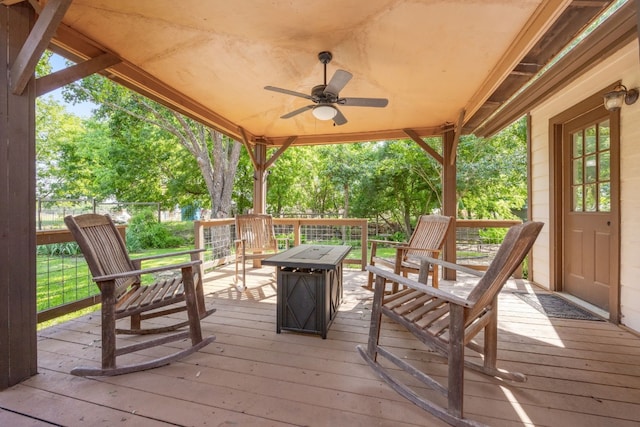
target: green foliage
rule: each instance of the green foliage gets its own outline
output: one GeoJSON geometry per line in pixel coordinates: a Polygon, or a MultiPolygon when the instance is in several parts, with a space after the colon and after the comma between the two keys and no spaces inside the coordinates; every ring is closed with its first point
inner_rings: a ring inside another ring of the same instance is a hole
{"type": "Polygon", "coordinates": [[[460,139],[458,150],[457,188],[458,192],[458,216],[462,218],[470,218],[485,219],[500,218],[507,219],[516,218],[515,211],[521,210],[525,206],[527,194],[526,179],[526,122],[523,118],[490,139],[477,138],[473,136],[464,136],[460,139]]]}
{"type": "Polygon", "coordinates": [[[479,230],[479,234],[480,238],[483,243],[494,244],[501,244],[503,241],[508,229],[504,228],[484,228],[479,230]]]}
{"type": "Polygon", "coordinates": [[[56,256],[67,255],[76,255],[81,253],[80,249],[76,242],[65,242],[63,243],[58,243],[46,245],[39,245],[37,248],[37,254],[40,255],[56,256]]]}
{"type": "Polygon", "coordinates": [[[174,248],[186,244],[186,240],[171,233],[170,229],[163,223],[158,222],[154,212],[150,210],[145,210],[133,216],[126,230],[127,237],[126,239],[129,252],[137,252],[143,249],[156,248],[174,248]]]}

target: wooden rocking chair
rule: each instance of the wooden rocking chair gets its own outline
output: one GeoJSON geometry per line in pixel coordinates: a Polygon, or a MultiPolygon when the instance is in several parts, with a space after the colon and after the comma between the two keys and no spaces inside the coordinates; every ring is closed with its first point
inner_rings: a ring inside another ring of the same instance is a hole
{"type": "Polygon", "coordinates": [[[204,299],[200,267],[201,261],[197,259],[198,250],[175,253],[132,260],[129,256],[123,239],[109,215],[86,214],[77,216],[66,216],[65,222],[77,241],[101,294],[102,340],[102,368],[80,367],[71,370],[72,375],[87,376],[113,376],[163,366],[197,351],[215,340],[215,336],[202,337],[200,320],[216,310],[206,310],[204,299]],[[190,338],[192,346],[166,356],[137,364],[118,366],[115,361],[117,356],[180,340],[190,338]],[[188,325],[188,331],[174,333],[139,343],[116,348],[116,333],[150,334],[171,332],[188,325]],[[141,321],[187,310],[188,320],[168,326],[155,328],[141,328],[141,321]],[[142,260],[187,254],[191,256],[191,261],[169,266],[141,269],[142,260]],[[169,270],[181,270],[177,276],[159,280],[149,286],[140,284],[140,274],[155,273],[169,270]],[[116,329],[116,320],[130,317],[130,329],[116,329]]]}
{"type": "Polygon", "coordinates": [[[376,267],[368,266],[367,270],[376,275],[374,296],[368,345],[356,347],[360,354],[376,372],[383,379],[395,390],[413,403],[452,425],[460,426],[481,424],[463,417],[463,395],[464,367],[470,368],[491,376],[521,382],[527,379],[523,374],[509,372],[496,368],[497,339],[497,310],[498,294],[507,280],[529,252],[543,225],[539,222],[530,222],[512,227],[508,232],[493,261],[484,275],[475,270],[432,258],[423,258],[417,282],[376,267]],[[448,358],[448,388],[409,363],[406,359],[393,354],[389,348],[382,347],[379,343],[382,313],[404,327],[438,354],[448,358]],[[426,285],[428,266],[432,263],[482,277],[465,299],[461,297],[426,285]],[[377,356],[382,356],[427,386],[443,394],[448,400],[447,409],[425,398],[401,381],[378,362],[377,356]],[[385,296],[384,289],[386,280],[400,282],[408,288],[395,294],[385,296]],[[464,356],[465,346],[483,356],[483,365],[466,360],[464,356]],[[484,329],[484,347],[476,343],[471,339],[484,329]]]}
{"type": "Polygon", "coordinates": [[[246,289],[246,260],[264,259],[279,252],[279,241],[284,241],[285,248],[288,249],[289,244],[287,239],[277,239],[275,235],[272,216],[265,214],[247,214],[243,215],[237,215],[235,219],[236,234],[235,278],[236,285],[239,291],[246,289]],[[242,283],[238,284],[239,263],[242,265],[242,283]]]}
{"type": "MultiPolygon", "coordinates": [[[[368,240],[371,244],[371,251],[369,265],[382,265],[393,269],[394,273],[407,277],[408,273],[418,273],[420,266],[420,257],[427,257],[438,258],[447,234],[454,219],[453,217],[436,215],[421,215],[411,236],[407,243],[401,243],[382,240],[368,240]],[[389,259],[378,256],[377,251],[378,245],[392,245],[396,250],[396,255],[394,259],[389,259]]],[[[434,264],[429,273],[432,277],[432,286],[438,288],[438,265],[434,264]]],[[[366,289],[373,290],[373,273],[369,272],[366,289]]],[[[393,282],[391,294],[398,291],[398,282],[393,282]]]]}

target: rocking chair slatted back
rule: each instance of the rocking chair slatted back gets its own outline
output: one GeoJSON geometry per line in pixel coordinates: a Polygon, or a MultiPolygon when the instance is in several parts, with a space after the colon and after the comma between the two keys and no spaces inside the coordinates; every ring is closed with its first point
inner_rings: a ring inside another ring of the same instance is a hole
{"type": "Polygon", "coordinates": [[[246,288],[246,260],[259,260],[273,255],[279,251],[279,240],[282,240],[286,249],[290,246],[287,238],[279,239],[276,238],[274,229],[272,216],[267,214],[246,214],[244,215],[237,215],[235,220],[236,230],[236,237],[235,246],[236,250],[235,261],[235,280],[236,286],[239,291],[244,291],[246,288]],[[239,264],[242,264],[242,282],[239,284],[239,264]]]}
{"type": "MultiPolygon", "coordinates": [[[[76,236],[76,240],[87,261],[88,265],[93,277],[99,277],[136,270],[126,250],[126,244],[108,215],[96,215],[91,214],[75,216],[72,222],[64,220],[76,236]]],[[[138,275],[131,277],[124,277],[116,279],[116,298],[127,292],[130,286],[137,286],[140,280],[138,275]]]]}
{"type": "Polygon", "coordinates": [[[437,257],[439,251],[442,247],[450,226],[452,223],[451,217],[436,215],[421,215],[417,224],[409,240],[407,245],[410,249],[407,250],[404,261],[412,260],[419,265],[419,257],[437,257]]]}
{"type": "Polygon", "coordinates": [[[247,251],[277,250],[277,242],[274,231],[273,222],[271,215],[261,214],[253,214],[249,215],[238,215],[236,218],[236,228],[237,240],[245,240],[245,247],[247,251]]]}

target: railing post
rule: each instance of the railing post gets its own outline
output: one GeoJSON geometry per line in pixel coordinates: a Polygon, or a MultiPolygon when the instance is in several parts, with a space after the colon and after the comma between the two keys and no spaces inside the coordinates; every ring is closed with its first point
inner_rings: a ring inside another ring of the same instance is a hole
{"type": "Polygon", "coordinates": [[[368,240],[368,221],[366,218],[361,226],[361,271],[364,271],[365,267],[367,263],[368,243],[367,238],[368,240]]]}
{"type": "MultiPolygon", "coordinates": [[[[196,220],[194,223],[194,241],[195,249],[205,249],[204,234],[204,228],[200,220],[196,220]]],[[[204,253],[202,252],[197,255],[201,261],[204,261],[204,253]]]]}
{"type": "Polygon", "coordinates": [[[294,231],[294,246],[297,246],[301,244],[301,222],[297,219],[294,223],[293,227],[294,231]]]}

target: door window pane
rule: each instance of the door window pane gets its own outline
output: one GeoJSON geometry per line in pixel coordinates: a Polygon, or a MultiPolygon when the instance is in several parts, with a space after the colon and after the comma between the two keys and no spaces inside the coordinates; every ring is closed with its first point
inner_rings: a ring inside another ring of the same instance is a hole
{"type": "Polygon", "coordinates": [[[597,164],[595,155],[590,155],[585,157],[585,183],[592,183],[596,181],[596,168],[597,164]]]}
{"type": "Polygon", "coordinates": [[[610,181],[610,152],[606,151],[608,152],[603,152],[599,154],[599,178],[598,176],[599,181],[610,181]]]}
{"type": "Polygon", "coordinates": [[[598,124],[599,136],[599,150],[601,151],[605,150],[609,150],[610,146],[610,129],[609,120],[606,120],[598,124]]]}
{"type": "Polygon", "coordinates": [[[572,142],[572,148],[573,158],[582,156],[583,152],[583,140],[582,133],[581,131],[573,134],[572,137],[573,141],[572,142]]]}
{"type": "Polygon", "coordinates": [[[575,212],[579,212],[583,211],[583,186],[576,186],[574,187],[573,188],[573,211],[575,212]]]}
{"type": "Polygon", "coordinates": [[[584,186],[584,208],[585,212],[596,212],[597,203],[596,184],[588,184],[584,186]]]}
{"type": "Polygon", "coordinates": [[[583,177],[582,158],[580,158],[573,161],[573,183],[574,185],[583,183],[583,177]]]}
{"type": "Polygon", "coordinates": [[[596,126],[594,125],[585,129],[585,148],[584,150],[585,154],[588,154],[596,152],[596,126]]]}
{"type": "Polygon", "coordinates": [[[603,212],[610,212],[611,208],[611,196],[610,185],[608,182],[600,184],[599,189],[599,202],[598,211],[603,212]]]}

